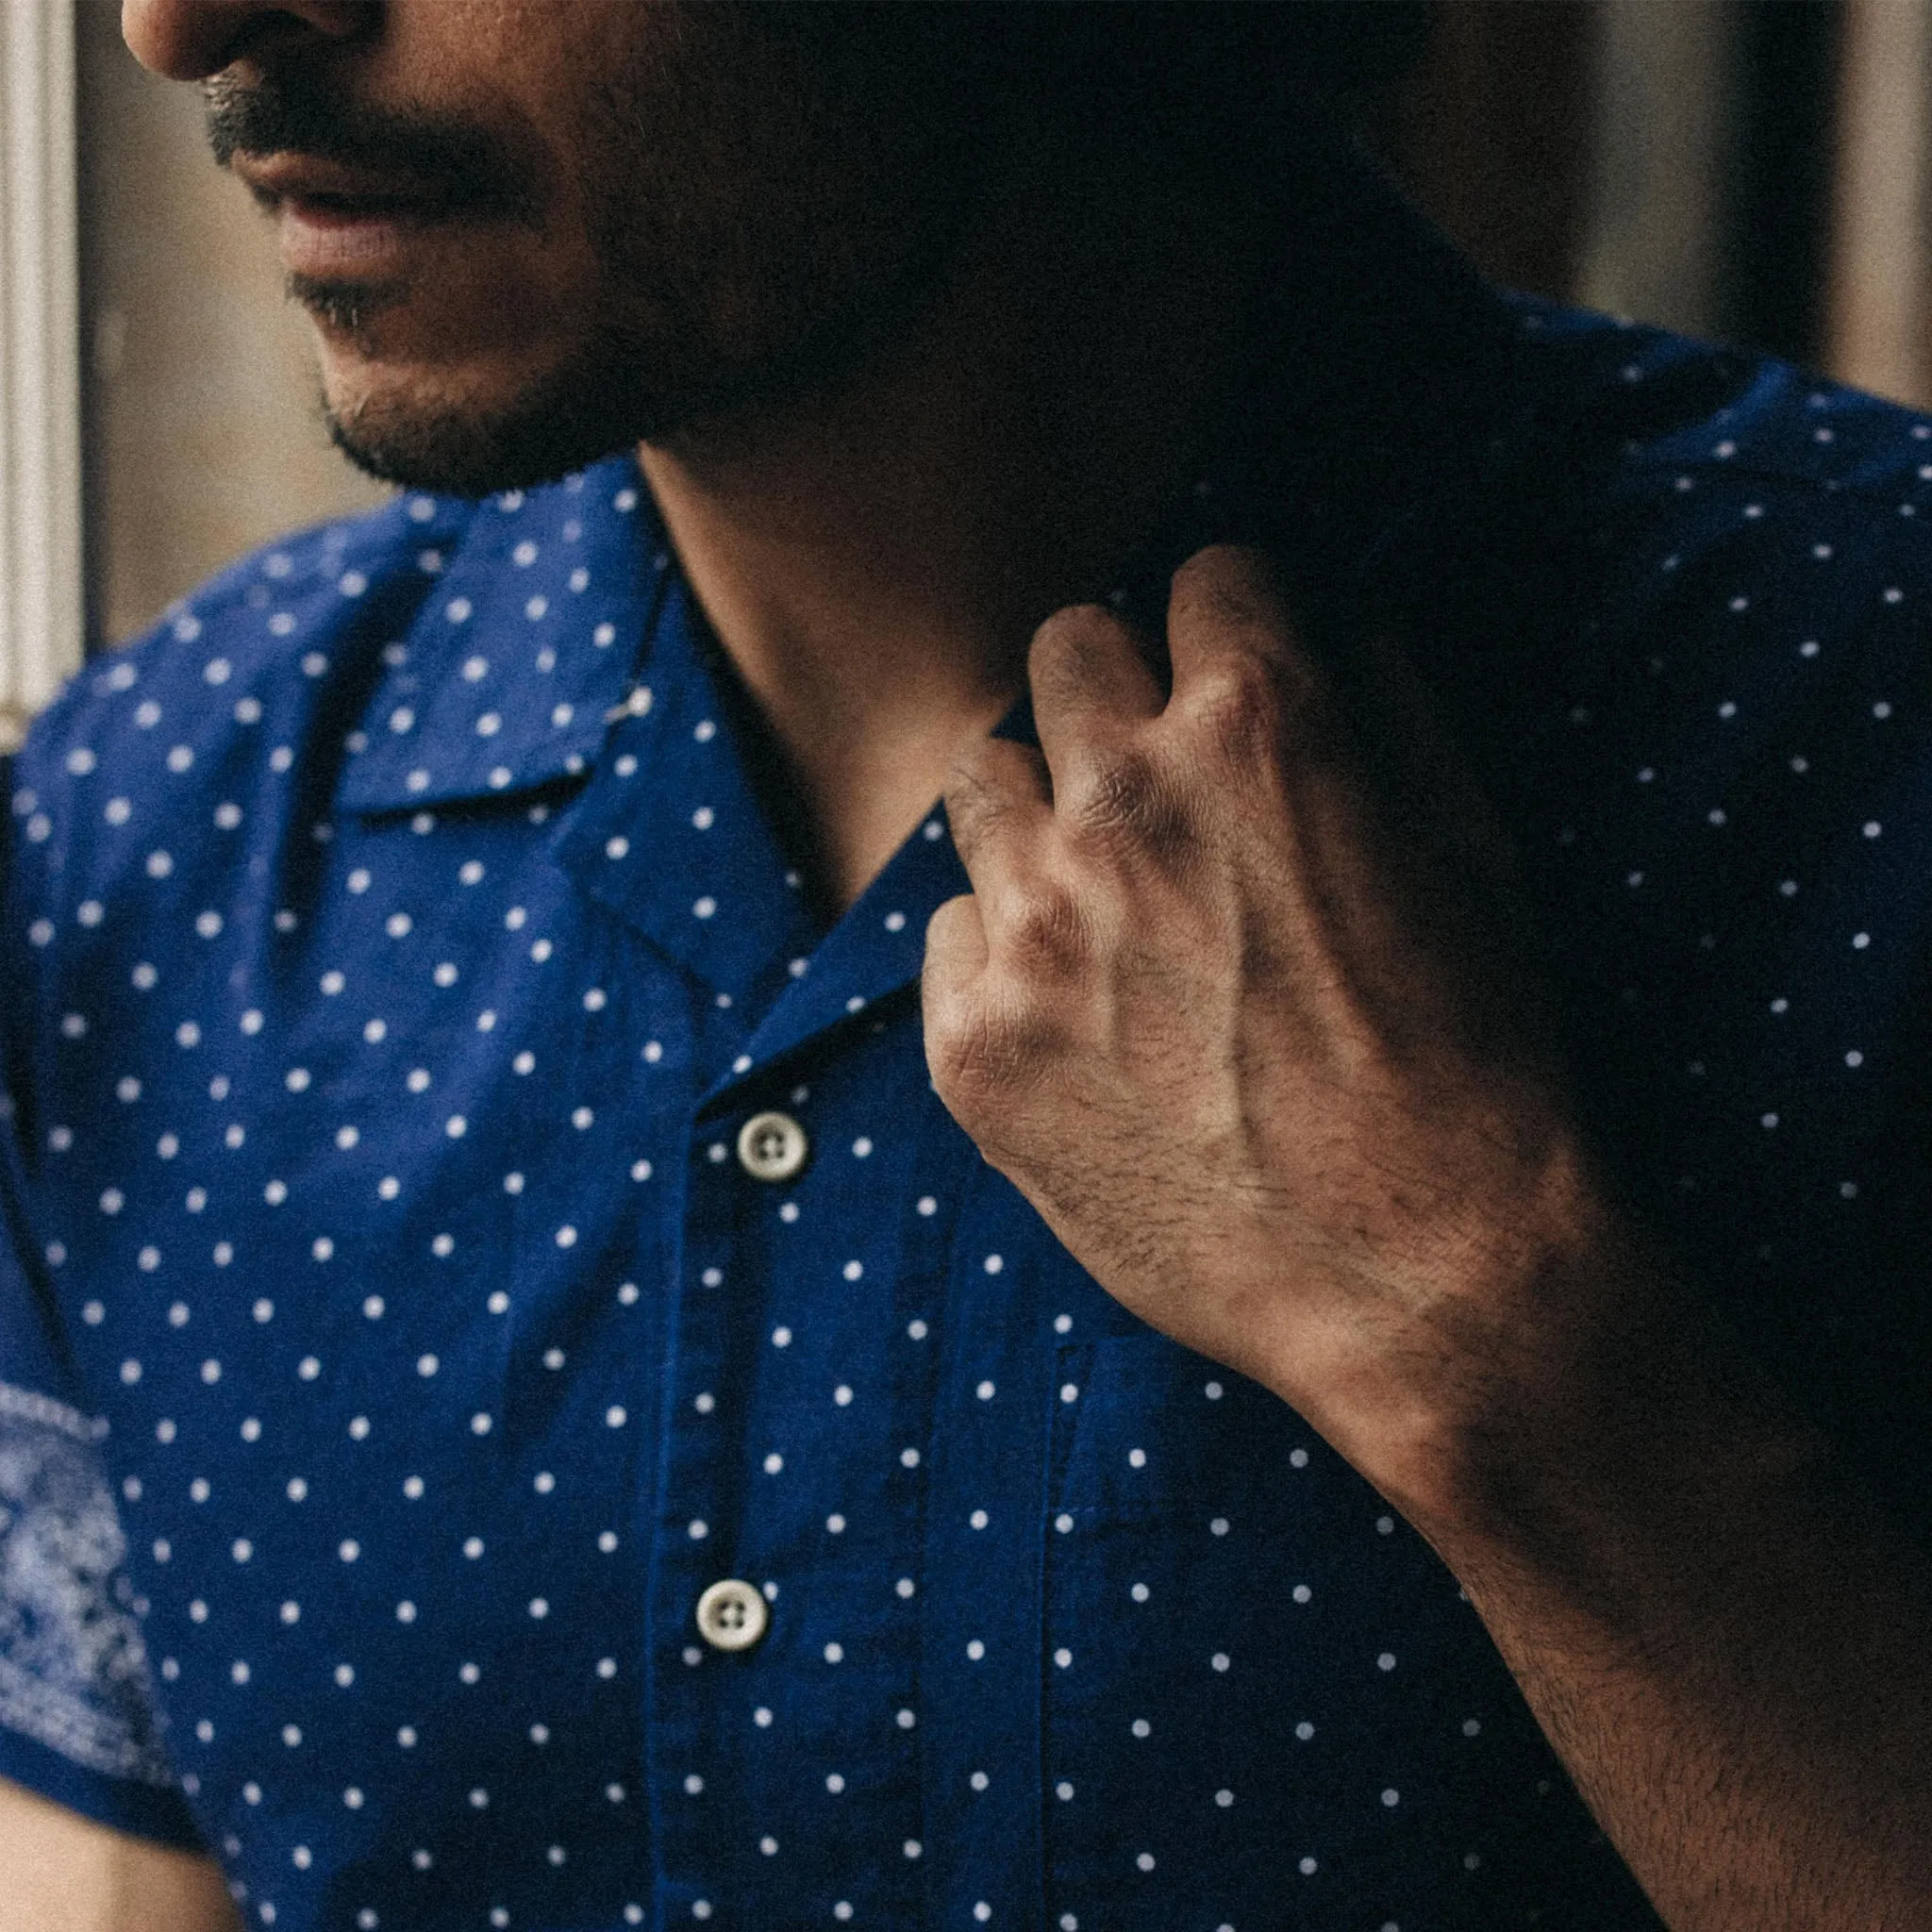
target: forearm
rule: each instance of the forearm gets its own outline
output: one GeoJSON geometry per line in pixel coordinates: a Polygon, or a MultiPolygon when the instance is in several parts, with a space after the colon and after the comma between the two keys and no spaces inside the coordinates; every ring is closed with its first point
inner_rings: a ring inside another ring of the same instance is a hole
{"type": "Polygon", "coordinates": [[[1932,1584],[1923,1554],[1868,1501],[1818,1441],[1755,1380],[1735,1342],[1715,1324],[1702,1331],[1681,1299],[1657,1297],[1664,1333],[1629,1356],[1644,1372],[1599,1392],[1585,1386],[1547,1409],[1546,1434],[1507,1444],[1500,1429],[1457,1507],[1419,1509],[1422,1526],[1457,1574],[1588,1802],[1674,1932],[1911,1932],[1932,1924],[1932,1584]]]}
{"type": "Polygon", "coordinates": [[[0,1778],[0,1932],[235,1932],[240,1923],[218,1869],[210,1859],[181,1853],[107,1827],[0,1778]]]}
{"type": "Polygon", "coordinates": [[[1511,866],[1396,653],[1374,648],[1374,708],[1304,652],[1271,570],[1254,552],[1210,549],[1176,573],[1167,625],[1172,687],[1160,689],[1130,631],[1105,609],[1064,611],[1037,634],[1029,665],[1041,749],[988,739],[962,760],[947,807],[974,890],[934,916],[923,982],[926,1044],[941,1098],[1097,1280],[1151,1326],[1272,1388],[1428,1536],[1466,1587],[1591,1804],[1678,1932],[1863,1932],[1932,1926],[1932,1595],[1903,1538],[1888,1530],[1725,1333],[1645,1254],[1601,1186],[1575,1124],[1557,1022],[1529,974],[1511,866]]]}

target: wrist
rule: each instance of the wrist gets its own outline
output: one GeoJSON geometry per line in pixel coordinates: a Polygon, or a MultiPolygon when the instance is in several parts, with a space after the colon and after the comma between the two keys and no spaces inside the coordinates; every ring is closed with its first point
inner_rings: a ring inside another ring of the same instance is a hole
{"type": "Polygon", "coordinates": [[[1501,1202],[1446,1214],[1406,1297],[1419,1314],[1403,1344],[1328,1386],[1355,1391],[1347,1409],[1316,1397],[1330,1418],[1310,1417],[1409,1520],[1435,1541],[1528,1545],[1559,1535],[1567,1518],[1607,1523],[1685,1483],[1740,1480],[1815,1457],[1820,1447],[1707,1299],[1683,1280],[1657,1242],[1619,1207],[1574,1136],[1557,1131],[1501,1202]]]}
{"type": "Polygon", "coordinates": [[[1402,1507],[1460,1574],[1498,1564],[1607,1582],[1634,1551],[1716,1536],[1816,1484],[1829,1456],[1824,1438],[1799,1416],[1716,1308],[1673,1268],[1655,1242],[1620,1215],[1576,1223],[1577,1241],[1550,1248],[1525,1328],[1517,1334],[1511,1372],[1487,1374],[1440,1421],[1430,1468],[1402,1507]]]}
{"type": "Polygon", "coordinates": [[[1403,1208],[1394,1227],[1368,1225],[1353,1248],[1327,1254],[1325,1293],[1275,1274],[1249,1296],[1255,1356],[1241,1366],[1298,1410],[1410,1520],[1452,1517],[1488,1487],[1487,1465],[1517,1460],[1516,1445],[1561,1436],[1560,1420],[1577,1387],[1620,1353],[1615,1342],[1653,1273],[1563,1121],[1533,1133],[1513,1109],[1514,1143],[1504,1161],[1491,1158],[1502,1134],[1464,1133],[1474,1158],[1441,1160],[1424,1180],[1399,1172],[1383,1179],[1403,1208]]]}

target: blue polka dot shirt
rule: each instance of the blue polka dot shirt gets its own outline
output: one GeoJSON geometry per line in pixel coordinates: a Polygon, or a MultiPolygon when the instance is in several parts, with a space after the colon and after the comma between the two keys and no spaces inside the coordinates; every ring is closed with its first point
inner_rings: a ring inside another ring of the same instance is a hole
{"type": "MultiPolygon", "coordinates": [[[[595,1932],[630,1925],[1227,1932],[1648,1927],[1658,1923],[1583,1808],[1450,1574],[1288,1407],[1137,1324],[1083,1274],[947,1116],[927,1084],[915,996],[925,920],[965,880],[938,808],[842,917],[816,918],[772,822],[766,771],[633,463],[618,458],[548,488],[475,503],[414,496],[250,557],[83,674],[12,762],[1,949],[9,1139],[0,1184],[0,1772],[106,1822],[219,1857],[246,1923],[293,1932],[595,1932]]],[[[1932,427],[1783,367],[1491,294],[1391,218],[1363,269],[1267,316],[1257,371],[1188,496],[1121,578],[1120,600],[1157,617],[1164,573],[1195,543],[1231,534],[1274,548],[1319,650],[1384,621],[1407,636],[1522,852],[1589,1124],[1628,1195],[1893,1508],[1927,1511],[1924,982],[1932,909],[1932,427]]]]}

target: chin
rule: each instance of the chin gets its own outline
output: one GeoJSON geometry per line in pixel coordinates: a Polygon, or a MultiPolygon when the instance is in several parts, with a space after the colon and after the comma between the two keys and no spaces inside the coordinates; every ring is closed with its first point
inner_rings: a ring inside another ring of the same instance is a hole
{"type": "Polygon", "coordinates": [[[403,487],[472,498],[551,482],[641,441],[660,413],[608,372],[590,382],[574,367],[499,385],[394,375],[372,383],[364,370],[354,383],[325,382],[322,410],[332,442],[353,464],[373,477],[403,487]]]}
{"type": "Polygon", "coordinates": [[[667,447],[722,436],[740,441],[859,381],[905,330],[897,309],[862,319],[842,315],[731,350],[698,329],[669,329],[660,314],[597,326],[546,366],[534,367],[489,354],[444,365],[428,350],[403,361],[399,326],[408,310],[398,306],[359,314],[344,328],[318,314],[325,352],[325,417],[336,446],[366,475],[408,488],[474,497],[551,482],[617,452],[646,444],[667,447]]]}
{"type": "Polygon", "coordinates": [[[358,470],[378,480],[429,492],[475,498],[554,481],[639,441],[612,433],[609,425],[581,432],[550,419],[511,414],[491,417],[469,411],[357,411],[346,414],[325,408],[325,421],[332,442],[358,470]]]}

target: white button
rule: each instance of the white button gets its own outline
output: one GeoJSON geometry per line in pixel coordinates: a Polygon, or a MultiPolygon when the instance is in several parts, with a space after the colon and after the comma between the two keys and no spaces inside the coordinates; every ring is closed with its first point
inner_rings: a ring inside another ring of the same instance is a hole
{"type": "Polygon", "coordinates": [[[773,1183],[790,1180],[803,1169],[808,1151],[808,1140],[800,1124],[789,1115],[775,1111],[766,1111],[752,1116],[741,1127],[737,1142],[737,1155],[744,1170],[755,1178],[773,1183]]]}
{"type": "Polygon", "coordinates": [[[727,1652],[742,1651],[758,1644],[769,1625],[769,1611],[764,1598],[754,1585],[740,1579],[724,1579],[709,1586],[699,1598],[696,1608],[696,1620],[701,1636],[715,1649],[727,1652]]]}

